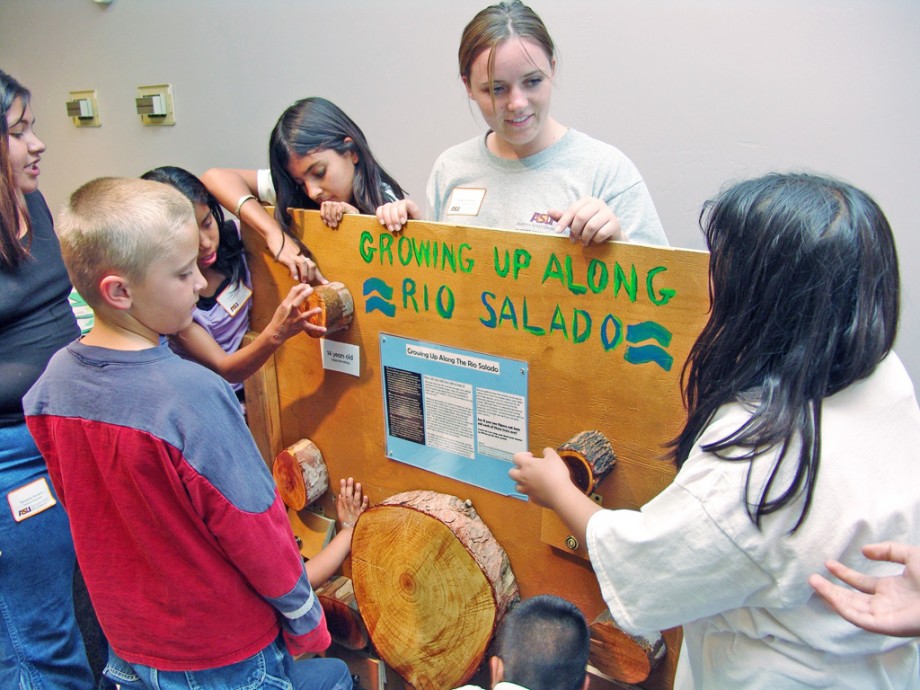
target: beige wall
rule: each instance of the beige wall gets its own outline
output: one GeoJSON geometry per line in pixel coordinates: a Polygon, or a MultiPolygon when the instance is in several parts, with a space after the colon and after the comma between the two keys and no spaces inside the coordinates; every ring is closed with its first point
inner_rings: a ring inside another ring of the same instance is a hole
{"type": "MultiPolygon", "coordinates": [[[[414,196],[422,198],[429,167],[441,149],[483,131],[456,76],[456,47],[463,25],[487,0],[255,0],[116,0],[106,8],[88,0],[1,0],[0,5],[0,65],[32,89],[38,132],[50,147],[43,161],[42,188],[54,209],[83,181],[99,175],[136,175],[155,165],[178,164],[198,173],[211,166],[264,167],[269,130],[282,109],[300,96],[323,95],[338,103],[363,127],[379,159],[414,196]],[[170,128],[143,128],[132,108],[135,86],[171,82],[175,91],[177,124],[170,128]],[[97,88],[103,125],[100,129],[74,129],[63,108],[70,90],[97,88]]],[[[700,204],[724,182],[774,169],[828,172],[852,182],[876,196],[896,230],[905,285],[902,329],[897,348],[916,382],[920,382],[920,241],[915,230],[920,213],[920,2],[908,0],[532,0],[558,44],[560,55],[553,114],[563,123],[620,146],[643,171],[673,244],[701,248],[697,219],[700,204]]]]}

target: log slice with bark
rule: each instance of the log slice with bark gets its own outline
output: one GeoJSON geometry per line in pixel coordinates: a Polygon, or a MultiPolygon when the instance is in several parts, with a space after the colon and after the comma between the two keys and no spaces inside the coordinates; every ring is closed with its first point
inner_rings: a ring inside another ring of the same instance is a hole
{"type": "Polygon", "coordinates": [[[594,621],[589,627],[590,637],[590,664],[614,680],[633,684],[645,681],[666,655],[666,646],[662,635],[656,631],[641,635],[633,635],[621,629],[607,608],[594,621]]]}
{"type": "Polygon", "coordinates": [[[283,502],[292,509],[299,510],[314,502],[327,491],[329,484],[328,472],[321,451],[310,439],[305,438],[286,448],[275,457],[272,467],[272,474],[283,502]]]}
{"type": "Polygon", "coordinates": [[[355,528],[352,545],[352,576],[357,602],[377,654],[415,688],[439,690],[461,686],[474,674],[484,659],[490,640],[509,606],[520,596],[507,555],[470,503],[453,496],[430,491],[410,491],[393,496],[364,511],[355,528]]]}
{"type": "Polygon", "coordinates": [[[572,482],[584,493],[590,495],[601,481],[613,468],[616,461],[616,457],[610,442],[600,431],[594,430],[581,432],[559,447],[557,451],[569,469],[572,482]]]}
{"type": "Polygon", "coordinates": [[[331,636],[336,643],[350,650],[362,650],[368,647],[369,641],[368,633],[356,601],[352,581],[344,576],[336,576],[319,587],[315,591],[325,613],[328,628],[331,636]]]}
{"type": "Polygon", "coordinates": [[[302,311],[307,311],[317,307],[321,309],[320,313],[308,319],[311,324],[326,327],[326,335],[349,328],[354,316],[354,301],[351,294],[342,282],[332,282],[327,284],[316,286],[301,307],[302,311]]]}

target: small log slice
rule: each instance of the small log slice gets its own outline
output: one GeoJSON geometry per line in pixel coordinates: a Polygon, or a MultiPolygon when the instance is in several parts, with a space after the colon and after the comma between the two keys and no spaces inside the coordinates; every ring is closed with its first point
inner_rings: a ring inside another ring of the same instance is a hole
{"type": "Polygon", "coordinates": [[[414,688],[439,690],[458,687],[471,678],[482,662],[494,632],[510,605],[520,597],[507,555],[469,503],[452,496],[430,491],[410,491],[393,496],[365,511],[356,524],[352,544],[351,566],[356,598],[372,642],[380,657],[414,688]]]}
{"type": "Polygon", "coordinates": [[[329,484],[328,471],[319,448],[309,439],[302,439],[278,454],[273,461],[272,474],[283,502],[291,509],[300,510],[315,501],[327,491],[329,484]]]}
{"type": "Polygon", "coordinates": [[[560,446],[557,451],[569,469],[572,482],[582,491],[586,494],[591,494],[598,484],[612,469],[615,463],[616,459],[611,443],[601,432],[594,430],[581,432],[560,446]]]}
{"type": "Polygon", "coordinates": [[[358,608],[352,581],[344,576],[336,576],[331,579],[315,590],[325,614],[328,628],[334,641],[341,646],[353,650],[363,650],[369,645],[369,638],[367,630],[358,608]]]}
{"type": "Polygon", "coordinates": [[[326,335],[346,329],[350,326],[354,316],[354,302],[351,294],[342,282],[331,282],[327,284],[315,286],[312,293],[308,296],[301,308],[304,312],[319,307],[320,313],[309,318],[311,324],[326,327],[326,335]]]}
{"type": "Polygon", "coordinates": [[[589,627],[590,639],[590,647],[589,658],[590,664],[607,676],[617,681],[632,684],[643,682],[664,657],[667,651],[664,639],[658,632],[642,636],[632,635],[622,630],[616,623],[609,611],[605,609],[589,627]]]}

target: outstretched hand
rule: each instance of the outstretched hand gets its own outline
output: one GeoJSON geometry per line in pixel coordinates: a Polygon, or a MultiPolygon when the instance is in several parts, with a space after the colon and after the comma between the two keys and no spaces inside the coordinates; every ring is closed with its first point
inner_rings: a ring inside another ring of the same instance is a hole
{"type": "Polygon", "coordinates": [[[336,509],[338,519],[343,529],[352,529],[359,516],[369,507],[369,499],[366,495],[362,495],[362,488],[360,483],[354,482],[353,478],[340,480],[340,489],[336,499],[336,509]]]}
{"type": "Polygon", "coordinates": [[[825,565],[831,573],[853,589],[833,584],[822,576],[814,574],[809,577],[809,582],[815,590],[837,613],[850,622],[871,632],[904,637],[920,636],[920,548],[890,541],[863,546],[863,553],[869,559],[879,561],[889,561],[906,565],[901,575],[885,577],[874,577],[849,568],[834,560],[828,561],[825,565]]]}

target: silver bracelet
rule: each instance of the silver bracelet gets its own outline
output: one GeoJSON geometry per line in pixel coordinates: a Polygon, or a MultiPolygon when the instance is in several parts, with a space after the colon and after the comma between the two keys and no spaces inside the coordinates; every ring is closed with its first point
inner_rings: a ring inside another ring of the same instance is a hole
{"type": "Polygon", "coordinates": [[[242,196],[239,200],[236,206],[234,214],[236,216],[239,218],[241,209],[244,204],[249,200],[258,200],[255,196],[251,194],[247,194],[242,196]]]}
{"type": "Polygon", "coordinates": [[[342,524],[343,528],[347,529],[351,529],[353,528],[355,523],[353,522],[343,521],[342,524]]]}

